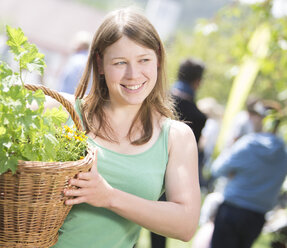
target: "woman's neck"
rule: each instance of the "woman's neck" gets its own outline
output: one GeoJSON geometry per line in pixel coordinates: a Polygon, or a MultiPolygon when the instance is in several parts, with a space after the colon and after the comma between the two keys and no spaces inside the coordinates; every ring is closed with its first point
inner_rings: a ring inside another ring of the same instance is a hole
{"type": "MultiPolygon", "coordinates": [[[[138,113],[140,106],[135,105],[123,106],[119,107],[117,106],[115,107],[111,105],[110,106],[106,106],[104,110],[106,114],[107,118],[107,122],[108,121],[110,126],[114,131],[119,140],[127,138],[128,133],[136,115],[138,113]]],[[[138,128],[140,127],[140,123],[136,123],[135,126],[134,130],[139,130],[138,128]]],[[[136,135],[137,137],[137,134],[133,134],[136,135]]]]}
{"type": "Polygon", "coordinates": [[[141,107],[141,105],[122,105],[114,104],[111,102],[110,102],[104,107],[104,111],[105,111],[107,115],[109,115],[114,119],[123,120],[123,121],[132,119],[132,121],[137,114],[141,107]]]}

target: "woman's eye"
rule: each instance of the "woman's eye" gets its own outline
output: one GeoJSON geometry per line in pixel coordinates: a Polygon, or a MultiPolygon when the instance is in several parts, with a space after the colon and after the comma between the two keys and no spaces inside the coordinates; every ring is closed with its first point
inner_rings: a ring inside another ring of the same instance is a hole
{"type": "Polygon", "coordinates": [[[123,65],[127,63],[124,61],[120,61],[113,64],[116,65],[123,65]]]}
{"type": "Polygon", "coordinates": [[[141,59],[140,61],[141,63],[145,63],[149,61],[149,59],[141,59]]]}

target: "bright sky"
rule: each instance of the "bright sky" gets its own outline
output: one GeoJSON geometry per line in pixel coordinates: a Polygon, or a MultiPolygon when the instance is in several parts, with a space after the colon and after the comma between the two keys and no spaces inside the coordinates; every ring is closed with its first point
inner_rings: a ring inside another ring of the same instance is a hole
{"type": "MultiPolygon", "coordinates": [[[[272,12],[274,16],[280,18],[280,17],[287,16],[287,0],[273,0],[273,3],[272,12]]],[[[264,2],[266,0],[240,0],[241,3],[251,4],[264,2]]]]}
{"type": "Polygon", "coordinates": [[[241,3],[251,4],[263,2],[266,0],[240,0],[241,3]]]}
{"type": "Polygon", "coordinates": [[[272,12],[274,16],[279,18],[285,16],[287,16],[287,1],[285,0],[274,0],[272,11],[272,12]]]}

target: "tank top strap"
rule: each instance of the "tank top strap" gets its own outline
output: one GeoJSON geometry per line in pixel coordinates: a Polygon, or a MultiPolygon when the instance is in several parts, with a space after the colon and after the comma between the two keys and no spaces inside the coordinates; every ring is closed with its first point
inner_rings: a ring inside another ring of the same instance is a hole
{"type": "Polygon", "coordinates": [[[75,109],[80,118],[81,122],[82,126],[83,125],[83,121],[81,111],[81,107],[83,100],[78,98],[77,98],[75,102],[75,109]]]}
{"type": "Polygon", "coordinates": [[[164,139],[167,140],[169,135],[169,131],[172,123],[173,121],[172,119],[168,118],[164,121],[162,129],[164,135],[164,139]]]}
{"type": "Polygon", "coordinates": [[[78,114],[81,115],[81,111],[80,110],[82,102],[82,99],[77,98],[75,102],[75,109],[78,114]]]}
{"type": "Polygon", "coordinates": [[[164,143],[166,156],[168,157],[168,147],[169,133],[171,125],[173,121],[172,119],[168,118],[164,121],[162,128],[162,132],[163,142],[164,143]]]}
{"type": "MultiPolygon", "coordinates": [[[[77,98],[75,102],[74,108],[80,119],[82,127],[84,128],[83,121],[82,117],[81,110],[82,99],[77,98]]],[[[74,123],[70,115],[66,123],[66,125],[70,126],[70,127],[74,125],[74,123]]]]}

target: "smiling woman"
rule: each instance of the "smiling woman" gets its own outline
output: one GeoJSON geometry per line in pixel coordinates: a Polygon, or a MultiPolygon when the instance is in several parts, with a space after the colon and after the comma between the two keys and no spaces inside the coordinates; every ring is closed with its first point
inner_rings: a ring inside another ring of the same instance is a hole
{"type": "Polygon", "coordinates": [[[66,205],[74,205],[60,231],[59,240],[55,247],[62,248],[95,247],[100,248],[114,247],[123,248],[132,248],[139,237],[140,226],[162,235],[186,241],[190,240],[197,227],[200,205],[200,196],[197,166],[197,147],[192,130],[184,123],[174,120],[173,104],[167,93],[167,83],[165,79],[165,55],[164,48],[158,34],[152,25],[142,14],[130,9],[120,9],[109,14],[100,26],[94,37],[85,71],[75,94],[77,111],[81,117],[90,143],[97,151],[97,162],[88,173],[79,173],[77,177],[70,180],[70,184],[76,186],[76,189],[64,191],[65,195],[75,197],[66,201],[66,205]],[[167,202],[158,201],[160,195],[166,190],[167,202]],[[85,93],[92,74],[92,86],[87,97],[85,93]]]}

